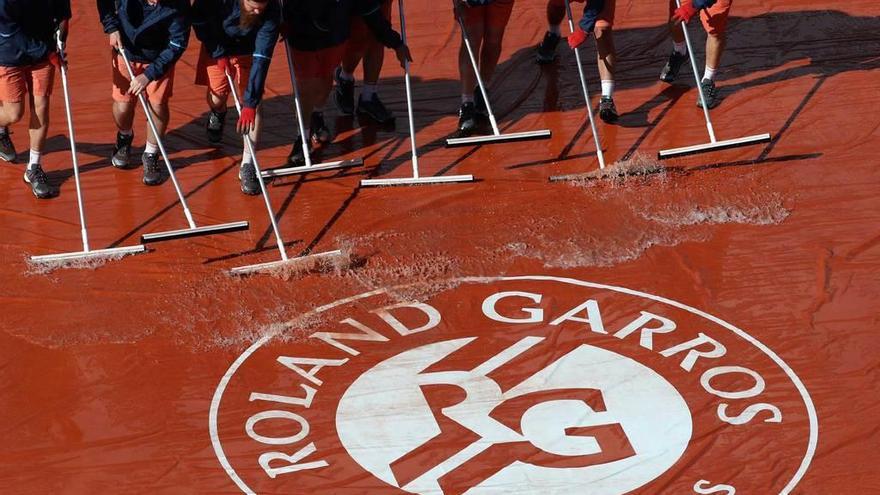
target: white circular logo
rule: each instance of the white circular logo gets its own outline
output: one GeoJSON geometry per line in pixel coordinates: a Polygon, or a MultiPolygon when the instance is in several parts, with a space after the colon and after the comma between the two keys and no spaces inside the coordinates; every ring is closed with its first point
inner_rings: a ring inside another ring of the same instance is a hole
{"type": "Polygon", "coordinates": [[[669,469],[684,453],[692,434],[691,414],[683,398],[661,375],[633,360],[600,348],[584,344],[551,363],[539,363],[544,367],[506,391],[488,375],[500,373],[520,356],[548,343],[538,337],[527,337],[469,370],[429,372],[430,368],[465,347],[480,348],[479,338],[467,338],[431,344],[404,352],[376,365],[358,378],[341,397],[336,417],[337,431],[344,447],[356,462],[379,479],[413,494],[440,494],[453,492],[460,478],[473,480],[468,494],[527,493],[559,493],[581,488],[594,495],[621,495],[646,484],[669,469]],[[487,458],[492,460],[493,469],[486,470],[487,458]]]}
{"type": "Polygon", "coordinates": [[[398,290],[376,290],[317,308],[313,313],[273,325],[276,332],[257,341],[234,361],[216,389],[210,412],[210,436],[220,463],[237,487],[246,493],[477,495],[490,494],[546,495],[655,493],[733,495],[739,493],[790,494],[806,475],[818,441],[818,419],[810,395],[792,368],[755,336],[703,311],[666,298],[619,287],[550,276],[458,278],[418,300],[397,300],[398,290]]]}

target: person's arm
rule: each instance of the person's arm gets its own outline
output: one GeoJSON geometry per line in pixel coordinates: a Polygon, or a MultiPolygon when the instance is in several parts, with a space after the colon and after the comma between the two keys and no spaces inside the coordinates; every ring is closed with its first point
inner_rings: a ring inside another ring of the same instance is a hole
{"type": "Polygon", "coordinates": [[[188,0],[177,0],[175,7],[178,10],[169,27],[169,37],[167,46],[151,64],[147,68],[143,73],[151,82],[160,79],[179,59],[185,51],[187,47],[190,33],[190,26],[188,16],[188,0]]]}
{"type": "Polygon", "coordinates": [[[120,29],[120,23],[117,14],[116,0],[97,0],[97,7],[99,14],[100,21],[106,34],[110,34],[116,32],[120,29]]]}
{"type": "Polygon", "coordinates": [[[393,29],[390,23],[384,16],[381,10],[381,6],[379,0],[358,0],[355,5],[357,9],[356,14],[361,16],[368,27],[378,41],[383,45],[394,50],[401,67],[405,67],[407,62],[411,62],[413,60],[408,47],[401,38],[400,34],[393,29]]]}
{"type": "Polygon", "coordinates": [[[390,23],[384,16],[382,12],[379,0],[358,0],[356,3],[356,15],[360,15],[376,39],[384,46],[395,50],[401,46],[403,42],[399,34],[392,27],[390,23]]]}
{"type": "Polygon", "coordinates": [[[256,108],[262,100],[267,76],[279,35],[280,23],[280,12],[276,9],[269,8],[266,13],[265,20],[257,33],[250,72],[247,87],[243,99],[243,107],[256,108]]]}

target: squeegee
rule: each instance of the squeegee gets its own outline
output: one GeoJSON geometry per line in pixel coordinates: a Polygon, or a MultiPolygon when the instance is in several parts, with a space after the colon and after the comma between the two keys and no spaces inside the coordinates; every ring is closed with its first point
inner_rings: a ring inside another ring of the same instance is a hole
{"type": "MultiPolygon", "coordinates": [[[[267,170],[263,172],[263,178],[272,178],[330,170],[350,168],[363,165],[363,159],[359,158],[348,160],[334,161],[314,164],[312,160],[309,145],[310,138],[306,133],[301,104],[300,94],[291,50],[288,41],[284,40],[288,69],[293,90],[294,104],[304,156],[305,166],[284,167],[267,170]]],[[[283,10],[283,0],[281,4],[283,10]]]]}
{"type": "MultiPolygon", "coordinates": [[[[138,98],[144,110],[150,128],[155,138],[170,177],[180,202],[189,227],[184,229],[146,234],[141,235],[141,243],[156,242],[200,236],[221,234],[231,232],[246,230],[250,227],[247,221],[237,222],[200,227],[195,223],[183,193],[178,182],[152,114],[152,110],[143,93],[140,93],[138,98]]],[[[119,51],[122,57],[131,80],[136,79],[124,50],[119,51]]]]}
{"type": "MultiPolygon", "coordinates": [[[[771,135],[768,133],[727,140],[717,140],[710,117],[697,66],[694,57],[694,53],[686,23],[682,23],[681,25],[697,87],[710,141],[709,143],[695,145],[658,151],[658,159],[666,159],[675,157],[715,151],[763,143],[771,141],[771,135]]],[[[681,7],[681,0],[676,0],[677,7],[681,7]]]]}
{"type": "Polygon", "coordinates": [[[487,93],[465,26],[459,11],[458,0],[452,0],[458,23],[461,29],[462,39],[468,53],[470,61],[476,77],[479,89],[487,110],[492,130],[492,135],[464,137],[447,139],[446,143],[447,147],[500,143],[518,141],[542,139],[547,139],[551,137],[551,130],[542,130],[502,134],[498,126],[497,121],[491,107],[487,93]]]}
{"type": "MultiPolygon", "coordinates": [[[[413,111],[411,87],[410,64],[408,60],[404,62],[405,76],[405,85],[411,146],[412,177],[406,178],[378,179],[361,180],[361,186],[421,185],[426,184],[464,182],[470,182],[474,180],[473,175],[439,176],[422,177],[419,172],[418,157],[413,111]]],[[[403,0],[398,1],[402,41],[406,44],[406,27],[403,0]]]]}
{"type": "MultiPolygon", "coordinates": [[[[72,162],[81,230],[83,250],[79,252],[73,252],[49,255],[31,256],[30,261],[36,263],[43,263],[92,258],[111,258],[134,254],[142,253],[146,250],[145,246],[140,245],[94,250],[90,248],[81,188],[73,119],[71,108],[66,62],[62,61],[60,69],[62,84],[67,120],[72,162]]],[[[64,44],[59,40],[57,40],[59,57],[64,55],[64,44]]]]}
{"type": "MultiPolygon", "coordinates": [[[[600,169],[605,169],[605,160],[591,105],[586,78],[584,72],[578,46],[573,50],[574,52],[580,80],[586,108],[587,115],[591,128],[596,149],[600,169]]],[[[565,4],[570,32],[574,33],[575,27],[570,2],[569,0],[565,0],[565,4]]],[[[549,180],[552,182],[567,181],[583,176],[580,174],[568,174],[566,175],[551,176],[549,180]]]]}
{"type": "MultiPolygon", "coordinates": [[[[281,259],[277,261],[234,268],[230,270],[230,274],[244,275],[272,269],[294,261],[316,257],[327,257],[342,254],[339,250],[325,253],[293,258],[288,257],[276,218],[273,210],[268,192],[263,179],[258,161],[254,144],[249,135],[245,134],[243,138],[244,144],[253,162],[268,215],[274,234],[281,259]]],[[[236,83],[231,76],[228,71],[224,70],[227,79],[237,112],[241,115],[241,104],[238,94],[236,83]]]]}

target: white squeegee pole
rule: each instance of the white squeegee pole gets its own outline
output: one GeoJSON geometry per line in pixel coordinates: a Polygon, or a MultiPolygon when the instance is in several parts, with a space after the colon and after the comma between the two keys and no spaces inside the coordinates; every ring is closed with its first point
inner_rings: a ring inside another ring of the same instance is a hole
{"type": "MultiPolygon", "coordinates": [[[[288,258],[280,231],[269,197],[258,161],[256,154],[255,147],[249,135],[245,134],[243,137],[244,144],[252,160],[265,204],[275,237],[277,246],[282,260],[287,262],[288,258]]],[[[227,79],[236,109],[240,117],[242,110],[241,103],[238,94],[236,83],[228,72],[224,68],[224,73],[227,79]]]]}
{"type": "MultiPolygon", "coordinates": [[[[605,160],[591,105],[586,78],[583,69],[579,51],[577,48],[573,50],[575,55],[579,75],[586,106],[586,108],[597,152],[597,156],[601,170],[605,168],[605,160]]],[[[565,5],[567,13],[569,27],[572,34],[575,30],[570,2],[569,0],[565,0],[565,5]]]]}
{"type": "MultiPolygon", "coordinates": [[[[686,23],[682,22],[681,26],[684,36],[689,56],[688,57],[691,64],[698,92],[706,123],[707,128],[711,142],[716,143],[717,141],[712,123],[710,117],[706,100],[702,87],[700,78],[694,55],[693,47],[691,42],[686,23]]],[[[676,4],[680,9],[681,5],[680,0],[676,0],[676,4]]]]}
{"type": "Polygon", "coordinates": [[[499,136],[501,133],[492,109],[480,72],[479,67],[472,48],[470,42],[458,3],[458,0],[452,0],[454,11],[462,34],[462,38],[469,56],[470,61],[475,74],[480,91],[489,116],[490,122],[495,136],[499,136]]]}

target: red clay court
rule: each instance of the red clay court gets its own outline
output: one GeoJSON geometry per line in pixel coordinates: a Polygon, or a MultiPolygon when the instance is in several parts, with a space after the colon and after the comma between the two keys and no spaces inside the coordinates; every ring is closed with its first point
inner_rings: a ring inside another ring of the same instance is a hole
{"type": "MultiPolygon", "coordinates": [[[[533,51],[544,32],[544,2],[517,0],[490,92],[504,132],[552,129],[553,139],[447,149],[443,142],[456,126],[459,33],[447,3],[406,2],[420,164],[424,175],[474,174],[476,182],[412,187],[362,188],[362,178],[406,177],[410,168],[403,72],[388,55],[380,91],[398,117],[396,129],[369,127],[327,108],[336,139],[323,156],[365,159],[362,167],[276,179],[268,189],[291,255],[339,249],[346,255],[333,262],[244,277],[229,276],[228,269],[278,259],[263,200],[241,195],[236,174],[241,143],[228,128],[224,146],[211,148],[204,138],[204,90],[192,85],[199,45],[195,38],[178,67],[168,148],[195,218],[203,224],[249,220],[250,231],[155,244],[145,254],[99,263],[48,267],[29,264],[28,257],[81,249],[61,89],[57,90],[45,169],[62,194],[54,200],[36,201],[21,181],[22,165],[0,164],[0,425],[0,492],[38,494],[182,493],[393,494],[880,494],[878,405],[880,264],[880,9],[874,0],[844,2],[736,0],[729,42],[718,78],[723,102],[710,112],[720,139],[770,132],[770,143],[668,160],[643,175],[551,183],[549,176],[595,171],[598,166],[573,55],[561,46],[557,65],[537,66],[533,51]]],[[[75,1],[69,51],[72,97],[87,213],[93,247],[136,245],[141,234],[186,226],[172,186],[145,188],[137,171],[117,171],[108,162],[115,130],[110,117],[110,53],[92,2],[75,1]]],[[[668,51],[665,2],[617,1],[618,125],[598,124],[607,161],[652,164],[658,150],[707,141],[689,66],[674,86],[656,80],[668,51]]],[[[264,168],[281,165],[296,134],[288,73],[277,55],[267,84],[265,132],[259,156],[264,168]]],[[[595,98],[598,80],[591,41],[583,64],[595,98]]],[[[17,149],[26,150],[26,125],[12,127],[17,149]]],[[[696,46],[703,47],[703,30],[690,23],[696,46]]],[[[142,113],[138,115],[136,146],[143,146],[142,113]]]]}

